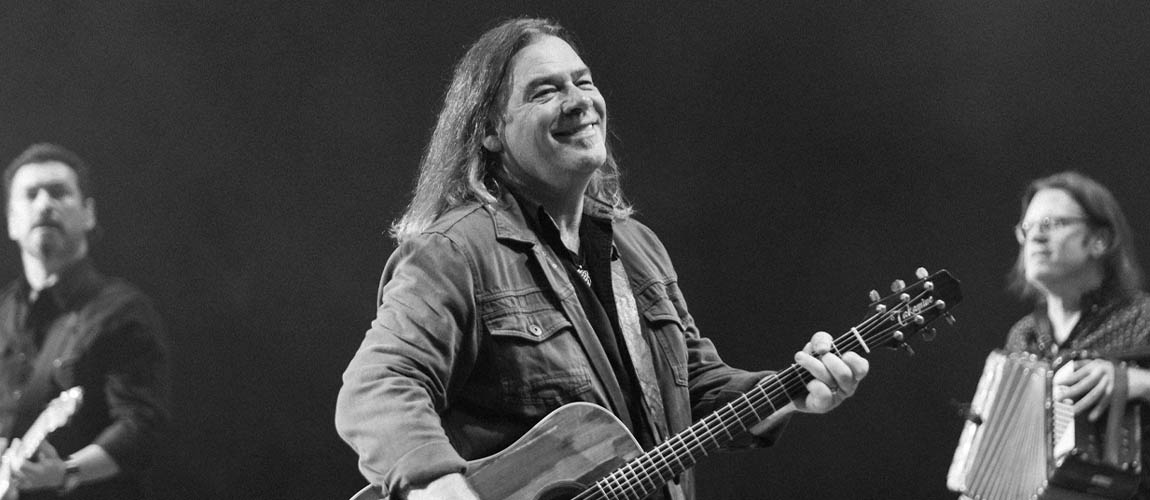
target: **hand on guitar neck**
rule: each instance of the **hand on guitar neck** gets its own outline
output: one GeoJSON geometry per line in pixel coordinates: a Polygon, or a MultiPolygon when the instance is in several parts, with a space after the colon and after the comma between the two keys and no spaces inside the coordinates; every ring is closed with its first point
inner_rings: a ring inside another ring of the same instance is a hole
{"type": "MultiPolygon", "coordinates": [[[[65,483],[66,465],[54,447],[45,440],[40,445],[35,454],[34,460],[19,460],[13,465],[12,476],[19,490],[30,491],[34,490],[57,489],[61,488],[65,483]]],[[[13,445],[19,447],[19,440],[14,440],[13,445]]]]}
{"type": "Polygon", "coordinates": [[[814,378],[806,384],[807,394],[782,408],[749,429],[752,434],[762,435],[782,421],[784,417],[796,411],[807,413],[826,413],[833,409],[855,393],[859,383],[869,373],[869,362],[854,351],[848,351],[840,356],[834,353],[833,338],[827,332],[817,332],[806,345],[802,351],[796,352],[794,358],[797,365],[807,371],[814,378]]]}
{"type": "Polygon", "coordinates": [[[839,355],[832,351],[834,345],[832,337],[827,332],[817,332],[805,348],[795,354],[795,362],[816,378],[807,384],[808,395],[794,402],[798,411],[810,413],[825,413],[833,409],[855,393],[859,383],[869,372],[869,362],[853,350],[839,355]]]}
{"type": "Polygon", "coordinates": [[[79,386],[64,391],[47,406],[21,438],[14,439],[3,451],[0,461],[0,500],[11,500],[17,497],[19,490],[30,490],[52,488],[58,488],[64,484],[65,467],[57,452],[45,439],[49,433],[67,423],[82,401],[83,391],[79,386]]]}

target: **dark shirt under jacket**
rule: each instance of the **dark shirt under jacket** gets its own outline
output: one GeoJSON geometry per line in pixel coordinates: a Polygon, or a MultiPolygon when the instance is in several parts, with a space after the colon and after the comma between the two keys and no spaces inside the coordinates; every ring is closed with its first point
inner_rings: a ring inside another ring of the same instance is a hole
{"type": "MultiPolygon", "coordinates": [[[[50,434],[48,440],[63,458],[91,443],[101,446],[120,466],[122,474],[109,480],[78,487],[67,498],[94,499],[129,499],[146,497],[143,476],[170,421],[169,402],[168,352],[160,318],[150,300],[127,282],[101,275],[86,258],[65,270],[56,284],[40,292],[35,301],[30,300],[28,283],[22,277],[0,292],[0,437],[21,438],[48,403],[64,390],[78,385],[84,388],[83,402],[67,424],[50,434]]],[[[21,499],[58,498],[54,492],[21,493],[21,499]]]]}
{"type": "MultiPolygon", "coordinates": [[[[1125,351],[1150,346],[1150,296],[1141,291],[1127,293],[1094,291],[1083,296],[1081,316],[1065,342],[1059,345],[1055,342],[1045,303],[1039,303],[1034,312],[1018,321],[1011,329],[1005,346],[1008,351],[1033,353],[1057,366],[1071,359],[1116,356],[1125,351]]],[[[1150,500],[1150,405],[1142,402],[1142,452],[1143,476],[1137,499],[1150,500]]],[[[1138,364],[1143,367],[1150,366],[1150,359],[1138,364]]]]}
{"type": "MultiPolygon", "coordinates": [[[[551,411],[578,400],[599,405],[634,427],[621,384],[598,331],[584,306],[598,301],[602,307],[611,300],[583,300],[561,256],[532,228],[515,197],[506,193],[497,204],[464,204],[445,213],[421,233],[404,239],[389,259],[381,280],[377,316],[344,374],[335,414],[337,430],[359,455],[360,472],[386,496],[451,473],[466,472],[467,460],[488,456],[505,448],[551,411]]],[[[745,392],[770,373],[739,370],[724,364],[710,341],[700,334],[687,307],[667,251],[651,230],[634,219],[613,219],[608,204],[585,197],[584,214],[610,223],[613,252],[624,269],[637,312],[640,333],[647,344],[661,397],[667,434],[674,434],[745,392]]],[[[688,470],[666,487],[689,500],[694,498],[693,472],[688,470]]],[[[768,445],[781,429],[777,428],[764,439],[741,435],[730,448],[768,445]]],[[[598,280],[593,263],[588,270],[593,284],[598,280]]]]}

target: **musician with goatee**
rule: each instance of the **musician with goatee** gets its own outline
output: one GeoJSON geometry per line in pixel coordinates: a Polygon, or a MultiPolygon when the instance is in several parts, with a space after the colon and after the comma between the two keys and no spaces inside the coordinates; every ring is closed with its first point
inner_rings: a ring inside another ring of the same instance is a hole
{"type": "MultiPolygon", "coordinates": [[[[1022,198],[1022,218],[1015,230],[1020,249],[1011,277],[1012,289],[1035,304],[1035,311],[1018,321],[1007,335],[1006,350],[1030,352],[1058,366],[1074,358],[1082,361],[1056,373],[1053,392],[1056,398],[1072,401],[1074,413],[1096,422],[1108,411],[1112,395],[1125,393],[1126,397],[1143,405],[1150,400],[1150,371],[1135,364],[1115,363],[1130,353],[1137,362],[1137,350],[1150,346],[1150,297],[1142,289],[1142,272],[1136,259],[1130,227],[1114,196],[1105,186],[1077,172],[1064,172],[1031,181],[1022,198]]],[[[1150,483],[1146,479],[1150,455],[1145,445],[1142,451],[1143,477],[1138,498],[1150,500],[1150,483]]],[[[1143,443],[1150,443],[1150,427],[1143,426],[1143,443]]],[[[1143,409],[1144,422],[1150,420],[1150,414],[1143,409]]]]}
{"type": "MultiPolygon", "coordinates": [[[[567,403],[591,403],[615,416],[646,450],[745,392],[772,373],[742,371],[723,364],[711,342],[698,332],[667,252],[653,231],[634,219],[618,185],[618,168],[607,146],[608,114],[602,93],[562,27],[544,20],[515,18],[485,33],[458,63],[425,156],[410,207],[391,229],[399,245],[383,272],[375,321],[345,372],[336,410],[336,429],[358,454],[361,473],[387,498],[474,499],[481,495],[467,462],[502,451],[549,414],[567,403]]],[[[820,332],[794,357],[808,391],[751,426],[751,434],[732,429],[735,446],[765,445],[775,438],[780,421],[793,411],[826,413],[853,394],[869,368],[866,360],[852,352],[836,356],[830,335],[820,332]]],[[[504,472],[508,481],[554,471],[564,451],[580,454],[594,451],[547,446],[540,439],[523,467],[504,472]]],[[[690,470],[658,481],[657,498],[694,498],[690,470]]],[[[579,432],[591,410],[576,404],[583,416],[561,427],[575,428],[568,444],[597,439],[593,431],[579,432]]]]}
{"type": "Polygon", "coordinates": [[[143,477],[169,423],[168,353],[159,317],[150,300],[129,283],[100,274],[88,257],[90,235],[98,227],[89,167],[79,156],[55,144],[34,144],[12,161],[4,172],[8,234],[18,244],[24,273],[0,293],[0,435],[9,440],[9,452],[4,455],[7,498],[131,499],[148,498],[143,477]],[[59,426],[37,445],[35,423],[41,414],[59,426]],[[49,405],[52,400],[61,401],[61,392],[78,386],[83,393],[78,405],[49,405]]]}

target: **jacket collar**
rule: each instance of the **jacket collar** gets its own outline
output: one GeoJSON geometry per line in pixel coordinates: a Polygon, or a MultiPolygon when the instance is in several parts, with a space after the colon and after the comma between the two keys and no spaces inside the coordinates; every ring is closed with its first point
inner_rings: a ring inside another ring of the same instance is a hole
{"type": "MultiPolygon", "coordinates": [[[[83,302],[94,288],[100,277],[99,273],[95,268],[90,259],[83,258],[61,271],[57,282],[41,292],[45,297],[49,298],[62,310],[70,310],[75,305],[83,302]]],[[[27,300],[30,296],[31,288],[26,279],[20,279],[19,284],[21,296],[27,300]]]]}
{"type": "MultiPolygon", "coordinates": [[[[504,193],[496,204],[486,204],[483,208],[490,213],[493,220],[496,239],[511,241],[529,245],[540,243],[538,237],[532,230],[523,211],[521,206],[538,207],[538,205],[526,198],[518,196],[509,189],[504,189],[504,193]]],[[[597,198],[585,195],[583,213],[592,217],[609,219],[613,218],[613,211],[610,204],[597,198]]]]}

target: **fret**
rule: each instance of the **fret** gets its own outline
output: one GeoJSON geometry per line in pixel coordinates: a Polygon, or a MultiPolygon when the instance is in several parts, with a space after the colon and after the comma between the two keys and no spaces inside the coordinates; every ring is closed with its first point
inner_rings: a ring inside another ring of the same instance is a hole
{"type": "MultiPolygon", "coordinates": [[[[635,445],[627,463],[612,462],[615,471],[600,477],[592,486],[577,494],[561,496],[575,500],[642,500],[663,486],[668,480],[689,469],[704,456],[708,456],[731,442],[742,432],[778,412],[782,407],[807,394],[806,385],[816,378],[796,363],[760,380],[744,394],[733,399],[645,453],[635,445]]],[[[917,333],[927,324],[939,318],[950,318],[949,308],[962,300],[956,280],[943,270],[927,278],[924,270],[920,281],[882,299],[875,293],[867,318],[833,340],[831,351],[840,357],[849,352],[859,351],[867,353],[879,346],[903,347],[910,335],[917,333]]],[[[491,491],[507,491],[505,482],[517,480],[505,474],[498,476],[483,476],[484,480],[491,481],[491,491]]],[[[523,484],[517,492],[523,494],[513,500],[538,499],[540,493],[523,484]]],[[[532,466],[541,461],[538,455],[530,455],[532,466]]],[[[626,429],[616,419],[617,431],[626,434],[626,429]]],[[[547,426],[537,432],[558,432],[547,426]]],[[[572,479],[556,478],[562,480],[561,484],[571,483],[572,479]]],[[[468,473],[469,481],[479,477],[468,473]]],[[[581,411],[570,415],[588,416],[581,411]]],[[[485,490],[476,488],[481,497],[485,490]]],[[[560,426],[555,429],[566,429],[570,426],[560,426]]],[[[495,497],[508,497],[498,493],[495,497]]]]}

